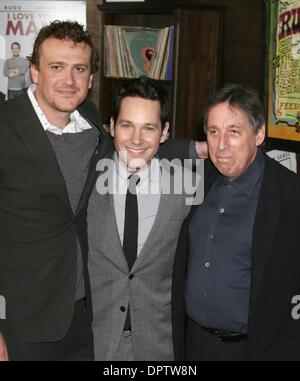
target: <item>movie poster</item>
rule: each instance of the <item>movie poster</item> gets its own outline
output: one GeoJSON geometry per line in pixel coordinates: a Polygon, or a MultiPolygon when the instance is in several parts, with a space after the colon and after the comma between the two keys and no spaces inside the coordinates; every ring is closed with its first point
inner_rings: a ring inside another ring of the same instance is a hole
{"type": "Polygon", "coordinates": [[[268,136],[273,138],[300,141],[300,0],[269,0],[270,29],[269,30],[269,83],[268,92],[269,96],[268,109],[268,136]]]}
{"type": "Polygon", "coordinates": [[[17,96],[31,83],[28,67],[28,60],[26,57],[31,54],[34,40],[40,28],[54,20],[76,20],[81,24],[86,25],[86,2],[81,0],[61,1],[45,1],[41,0],[37,1],[25,0],[21,1],[7,0],[0,0],[0,102],[10,97],[10,99],[17,96]]]}

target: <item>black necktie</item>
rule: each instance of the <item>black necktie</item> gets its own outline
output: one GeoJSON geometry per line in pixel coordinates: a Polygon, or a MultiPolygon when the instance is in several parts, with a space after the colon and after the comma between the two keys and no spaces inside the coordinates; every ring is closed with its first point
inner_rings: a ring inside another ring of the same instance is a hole
{"type": "MultiPolygon", "coordinates": [[[[123,250],[128,263],[129,271],[131,269],[137,257],[138,237],[138,206],[136,192],[136,186],[140,179],[138,175],[133,175],[129,177],[129,183],[127,192],[126,196],[125,209],[124,236],[123,237],[123,250]]],[[[130,331],[131,327],[130,310],[128,305],[127,315],[124,327],[124,331],[130,331]]]]}
{"type": "Polygon", "coordinates": [[[124,234],[123,239],[123,250],[128,263],[129,271],[131,269],[135,261],[137,256],[138,238],[138,208],[136,192],[136,186],[140,180],[138,175],[133,175],[129,177],[129,183],[126,197],[125,210],[124,234]]]}

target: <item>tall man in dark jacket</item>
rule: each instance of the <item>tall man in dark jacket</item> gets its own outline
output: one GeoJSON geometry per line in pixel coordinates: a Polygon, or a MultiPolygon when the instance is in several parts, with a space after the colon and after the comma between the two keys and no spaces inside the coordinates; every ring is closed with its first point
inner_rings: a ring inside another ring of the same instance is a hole
{"type": "Polygon", "coordinates": [[[93,73],[97,68],[97,55],[89,34],[77,22],[54,22],[41,29],[36,39],[31,60],[31,73],[34,85],[23,95],[1,105],[0,116],[1,133],[0,144],[0,293],[6,300],[6,319],[0,320],[0,329],[7,342],[8,355],[11,360],[40,360],[93,359],[92,335],[88,320],[85,296],[88,291],[88,284],[84,284],[84,268],[76,231],[75,223],[81,195],[86,179],[90,160],[104,132],[100,130],[96,108],[85,100],[92,81],[93,73]]]}
{"type": "Polygon", "coordinates": [[[263,111],[256,92],[237,85],[228,85],[215,94],[208,102],[204,123],[207,134],[209,154],[213,166],[207,161],[205,176],[205,200],[203,204],[192,209],[182,229],[175,261],[173,288],[173,323],[175,359],[198,360],[300,360],[300,326],[294,303],[300,299],[300,248],[299,227],[300,205],[300,178],[265,155],[259,147],[264,140],[265,130],[263,111]]]}

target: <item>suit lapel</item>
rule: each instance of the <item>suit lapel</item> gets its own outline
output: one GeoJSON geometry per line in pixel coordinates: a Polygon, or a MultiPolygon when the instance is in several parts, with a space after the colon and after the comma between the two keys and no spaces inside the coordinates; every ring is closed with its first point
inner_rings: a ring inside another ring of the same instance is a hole
{"type": "Polygon", "coordinates": [[[252,269],[251,290],[249,316],[249,324],[251,324],[255,310],[258,296],[262,283],[267,261],[271,254],[272,245],[274,241],[275,237],[278,233],[277,227],[279,223],[281,208],[281,204],[279,196],[279,184],[275,173],[273,173],[273,166],[269,158],[266,158],[266,163],[265,172],[258,203],[254,225],[252,245],[252,269]]]}
{"type": "MultiPolygon", "coordinates": [[[[128,272],[128,265],[123,250],[117,226],[114,205],[114,199],[113,194],[107,193],[97,196],[97,208],[99,207],[98,215],[100,219],[99,224],[100,228],[105,230],[104,235],[106,240],[109,242],[109,247],[113,247],[113,249],[105,250],[102,251],[108,255],[108,260],[111,261],[125,272],[128,272]]],[[[77,213],[87,205],[91,194],[99,177],[104,174],[106,176],[106,168],[105,164],[98,167],[99,160],[113,160],[114,148],[113,141],[109,135],[106,135],[99,144],[92,159],[88,176],[80,203],[78,208],[77,213]]]]}
{"type": "Polygon", "coordinates": [[[113,141],[109,134],[103,134],[93,155],[91,159],[88,173],[86,182],[77,208],[76,214],[77,216],[80,211],[87,203],[98,177],[101,172],[97,170],[97,165],[100,160],[107,159],[112,159],[114,150],[113,141]]]}
{"type": "Polygon", "coordinates": [[[69,213],[73,214],[68,195],[65,182],[60,169],[54,152],[46,134],[32,106],[27,94],[26,94],[18,99],[19,103],[18,112],[22,115],[27,115],[27,118],[19,123],[17,127],[19,133],[28,149],[34,158],[35,158],[36,164],[40,171],[40,176],[45,178],[53,192],[56,193],[69,213]]]}
{"type": "Polygon", "coordinates": [[[114,245],[115,249],[108,253],[109,255],[108,259],[113,262],[120,268],[125,272],[129,272],[127,261],[124,254],[122,245],[120,239],[119,232],[118,232],[116,219],[114,207],[113,194],[103,194],[102,204],[103,214],[106,215],[106,219],[105,223],[106,227],[106,239],[110,240],[110,242],[114,245]]]}
{"type": "Polygon", "coordinates": [[[161,226],[163,225],[165,226],[169,220],[175,204],[174,202],[174,198],[177,195],[167,194],[162,193],[160,199],[157,214],[151,229],[141,251],[134,264],[133,269],[135,271],[144,260],[146,254],[146,258],[152,260],[149,256],[150,247],[159,235],[161,237],[161,226]]]}
{"type": "MultiPolygon", "coordinates": [[[[174,213],[174,208],[176,211],[176,201],[181,199],[182,195],[177,195],[172,192],[172,186],[169,190],[169,184],[166,183],[166,179],[167,181],[171,175],[168,168],[163,168],[162,173],[162,189],[159,203],[156,217],[147,238],[139,255],[133,267],[133,270],[136,270],[141,263],[145,264],[145,260],[153,261],[150,254],[152,250],[151,248],[153,244],[157,239],[157,237],[161,237],[162,231],[162,226],[167,226],[171,218],[174,213]],[[164,173],[168,173],[167,177],[164,173]]],[[[171,179],[170,183],[173,183],[173,180],[171,179]]]]}
{"type": "Polygon", "coordinates": [[[90,125],[94,125],[99,131],[101,139],[105,137],[104,136],[108,135],[104,130],[102,126],[101,122],[99,118],[99,113],[94,103],[87,98],[77,109],[81,115],[82,116],[87,120],[90,125]]]}

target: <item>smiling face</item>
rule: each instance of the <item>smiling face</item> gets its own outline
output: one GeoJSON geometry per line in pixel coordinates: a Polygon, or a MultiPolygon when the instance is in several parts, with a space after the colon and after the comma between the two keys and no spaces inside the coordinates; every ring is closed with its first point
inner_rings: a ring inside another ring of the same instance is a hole
{"type": "Polygon", "coordinates": [[[68,121],[70,113],[74,111],[85,99],[92,82],[90,59],[91,55],[91,49],[87,44],[81,43],[75,43],[70,40],[63,40],[48,38],[41,44],[40,49],[39,68],[32,64],[31,69],[32,80],[37,86],[35,94],[36,98],[48,121],[62,129],[68,121]]]}
{"type": "Polygon", "coordinates": [[[213,163],[220,173],[227,177],[231,181],[235,179],[244,173],[256,156],[257,148],[263,142],[265,135],[265,127],[260,128],[256,134],[245,112],[238,108],[232,107],[226,101],[213,107],[208,113],[207,124],[207,138],[209,155],[213,163]]]}
{"type": "Polygon", "coordinates": [[[160,144],[166,140],[168,132],[168,123],[162,128],[160,118],[160,104],[158,100],[150,100],[137,97],[124,97],[121,102],[119,115],[115,123],[112,118],[110,128],[111,134],[114,138],[114,142],[115,148],[121,160],[128,168],[129,172],[136,172],[145,166],[150,164],[158,149],[160,144]]]}

